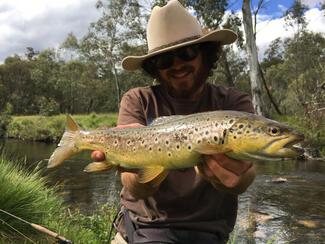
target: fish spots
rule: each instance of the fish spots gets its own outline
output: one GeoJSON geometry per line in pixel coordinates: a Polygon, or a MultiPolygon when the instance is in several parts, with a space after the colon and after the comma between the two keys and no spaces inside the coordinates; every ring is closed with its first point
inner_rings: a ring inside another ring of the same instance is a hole
{"type": "Polygon", "coordinates": [[[190,152],[192,149],[192,145],[190,143],[187,147],[187,148],[190,152]]]}
{"type": "Polygon", "coordinates": [[[209,131],[205,131],[205,135],[209,135],[209,131]]]}
{"type": "Polygon", "coordinates": [[[176,146],[177,151],[178,150],[180,150],[180,145],[178,143],[176,146]]]}
{"type": "Polygon", "coordinates": [[[169,144],[169,140],[166,140],[165,143],[168,147],[169,144]]]}
{"type": "Polygon", "coordinates": [[[172,157],[172,153],[170,152],[167,153],[168,157],[172,157]]]}
{"type": "Polygon", "coordinates": [[[162,150],[162,148],[160,147],[158,147],[158,152],[161,152],[162,150]]]}
{"type": "Polygon", "coordinates": [[[221,144],[224,144],[225,143],[225,139],[227,134],[227,130],[225,129],[224,128],[221,142],[221,144]]]}
{"type": "Polygon", "coordinates": [[[216,122],[215,125],[215,127],[218,127],[219,125],[220,124],[216,122]]]}
{"type": "Polygon", "coordinates": [[[229,124],[232,124],[234,121],[232,118],[229,122],[229,124]]]}
{"type": "Polygon", "coordinates": [[[198,139],[197,142],[197,144],[201,144],[202,140],[201,142],[201,139],[198,139]]]}
{"type": "Polygon", "coordinates": [[[245,126],[242,124],[241,124],[237,127],[240,129],[241,129],[245,126]]]}
{"type": "Polygon", "coordinates": [[[215,142],[218,142],[218,138],[219,137],[215,136],[213,138],[215,142]]]}

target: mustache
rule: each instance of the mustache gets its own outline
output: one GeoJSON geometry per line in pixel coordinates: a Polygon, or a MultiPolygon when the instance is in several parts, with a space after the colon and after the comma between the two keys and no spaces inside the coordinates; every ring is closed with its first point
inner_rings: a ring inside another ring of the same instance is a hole
{"type": "Polygon", "coordinates": [[[168,76],[171,76],[178,73],[187,72],[194,72],[194,67],[189,65],[185,65],[183,66],[179,67],[181,68],[174,69],[176,68],[171,68],[167,73],[168,76]]]}

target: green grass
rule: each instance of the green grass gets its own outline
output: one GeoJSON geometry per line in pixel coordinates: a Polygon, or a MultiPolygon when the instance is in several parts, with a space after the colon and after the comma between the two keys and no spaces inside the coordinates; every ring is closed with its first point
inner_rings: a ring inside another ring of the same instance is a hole
{"type": "MultiPolygon", "coordinates": [[[[42,177],[40,171],[33,170],[28,172],[23,166],[22,162],[14,161],[6,159],[3,155],[0,155],[0,209],[4,210],[29,222],[41,225],[71,240],[75,243],[109,243],[108,235],[115,212],[115,207],[109,207],[104,205],[90,216],[86,216],[78,211],[69,211],[68,207],[64,205],[62,199],[56,194],[58,187],[50,188],[47,185],[46,178],[42,177]]],[[[38,243],[54,243],[54,239],[44,234],[36,231],[28,225],[0,211],[0,243],[32,243],[31,240],[38,243]]]]}
{"type": "Polygon", "coordinates": [[[295,116],[276,116],[275,119],[277,120],[285,123],[301,132],[305,135],[306,140],[311,148],[317,148],[320,152],[322,157],[325,157],[325,118],[322,120],[317,121],[315,120],[309,119],[305,117],[295,116]]]}
{"type": "MultiPolygon", "coordinates": [[[[35,115],[33,116],[14,116],[12,120],[7,129],[6,135],[8,138],[12,138],[24,140],[38,141],[53,142],[57,142],[61,137],[64,131],[66,120],[66,115],[48,116],[41,116],[35,115]]],[[[116,125],[117,115],[116,113],[106,114],[98,114],[92,113],[88,115],[74,115],[72,116],[79,125],[84,129],[95,129],[101,127],[111,127],[116,125]]]]}

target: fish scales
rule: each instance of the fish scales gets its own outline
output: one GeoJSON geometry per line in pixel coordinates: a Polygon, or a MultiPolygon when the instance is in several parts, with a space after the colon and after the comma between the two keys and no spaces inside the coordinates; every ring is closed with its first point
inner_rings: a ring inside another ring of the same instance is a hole
{"type": "Polygon", "coordinates": [[[85,170],[92,172],[109,169],[113,166],[120,166],[126,168],[133,168],[144,169],[142,182],[147,182],[159,178],[159,182],[165,177],[167,170],[192,167],[202,162],[202,154],[208,154],[224,153],[233,158],[243,160],[276,160],[298,156],[302,151],[292,146],[303,139],[303,135],[283,124],[257,115],[235,111],[216,111],[180,116],[159,117],[149,126],[137,128],[111,129],[87,131],[82,131],[71,117],[67,116],[67,129],[62,138],[57,149],[53,153],[49,161],[48,168],[55,167],[74,154],[85,149],[104,151],[107,161],[89,164],[85,170]]]}
{"type": "MultiPolygon", "coordinates": [[[[106,156],[113,162],[124,167],[135,167],[132,162],[140,163],[144,167],[153,163],[158,164],[162,164],[166,168],[175,168],[187,166],[188,167],[195,165],[200,158],[200,154],[195,149],[205,143],[212,145],[215,141],[220,142],[219,138],[223,138],[223,131],[228,128],[219,124],[216,126],[213,120],[209,117],[205,117],[188,120],[184,119],[178,120],[177,123],[173,122],[166,124],[136,129],[125,129],[123,133],[112,130],[111,133],[106,135],[107,141],[105,147],[106,156]],[[179,160],[185,160],[188,164],[180,164],[179,160]],[[126,154],[121,154],[121,152],[129,152],[126,154]],[[216,135],[218,139],[215,140],[216,135]]],[[[93,139],[96,143],[96,138],[93,139]]]]}

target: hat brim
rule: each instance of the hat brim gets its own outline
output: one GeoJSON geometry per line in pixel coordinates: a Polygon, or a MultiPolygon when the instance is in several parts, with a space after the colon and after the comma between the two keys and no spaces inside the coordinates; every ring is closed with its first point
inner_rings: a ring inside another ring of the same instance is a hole
{"type": "Polygon", "coordinates": [[[153,56],[181,47],[189,45],[196,44],[204,42],[218,42],[222,45],[225,45],[230,44],[236,41],[237,37],[236,33],[230,30],[226,29],[221,29],[223,30],[216,30],[209,33],[201,37],[194,40],[189,41],[178,44],[165,48],[161,49],[145,55],[139,56],[131,56],[125,57],[122,61],[122,67],[126,70],[131,71],[135,70],[140,69],[144,60],[153,56]]]}

